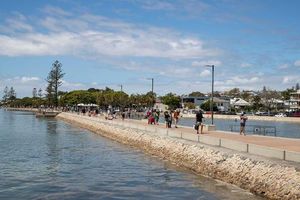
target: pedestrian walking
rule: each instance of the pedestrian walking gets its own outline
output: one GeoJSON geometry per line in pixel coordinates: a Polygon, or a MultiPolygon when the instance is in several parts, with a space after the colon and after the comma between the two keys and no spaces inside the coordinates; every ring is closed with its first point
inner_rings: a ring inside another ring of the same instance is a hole
{"type": "Polygon", "coordinates": [[[249,119],[245,116],[245,112],[243,112],[240,117],[240,135],[244,135],[245,137],[246,133],[245,135],[245,131],[246,121],[249,119]]]}
{"type": "Polygon", "coordinates": [[[199,126],[200,128],[200,133],[203,134],[203,122],[202,122],[204,117],[203,116],[202,111],[200,110],[198,110],[196,114],[196,118],[195,129],[197,132],[198,135],[199,133],[199,126]]]}
{"type": "Polygon", "coordinates": [[[164,115],[166,126],[166,128],[171,128],[171,117],[168,111],[166,111],[165,110],[164,115]]]}
{"type": "Polygon", "coordinates": [[[179,121],[180,113],[179,109],[176,109],[174,113],[174,120],[175,128],[178,128],[177,125],[179,121]]]}

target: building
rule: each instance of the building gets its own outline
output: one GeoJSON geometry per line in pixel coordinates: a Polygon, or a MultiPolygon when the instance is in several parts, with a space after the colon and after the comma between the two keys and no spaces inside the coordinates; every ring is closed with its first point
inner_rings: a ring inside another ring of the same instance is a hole
{"type": "MultiPolygon", "coordinates": [[[[202,104],[211,99],[211,97],[209,96],[198,97],[188,96],[184,96],[186,97],[182,97],[182,103],[191,103],[195,104],[196,107],[200,108],[202,104]]],[[[222,98],[213,97],[213,101],[216,105],[219,111],[223,111],[225,112],[229,110],[230,106],[230,101],[222,98]]]]}
{"type": "Polygon", "coordinates": [[[195,106],[200,108],[200,107],[203,103],[209,99],[211,98],[207,96],[200,97],[188,96],[185,96],[181,97],[183,105],[185,103],[193,103],[195,106]]]}
{"type": "Polygon", "coordinates": [[[300,90],[296,90],[298,91],[291,93],[291,96],[289,102],[290,111],[296,111],[300,110],[300,90]]]}
{"type": "Polygon", "coordinates": [[[242,109],[242,111],[245,107],[250,106],[250,103],[240,98],[232,98],[234,99],[230,99],[230,105],[235,108],[238,109],[242,109]]]}
{"type": "Polygon", "coordinates": [[[219,111],[226,112],[230,110],[230,101],[225,99],[215,97],[214,96],[213,101],[216,105],[219,111]]]}

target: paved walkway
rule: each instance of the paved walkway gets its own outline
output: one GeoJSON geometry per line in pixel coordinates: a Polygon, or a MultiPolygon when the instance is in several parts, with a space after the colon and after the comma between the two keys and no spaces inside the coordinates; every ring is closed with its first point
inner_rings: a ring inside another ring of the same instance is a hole
{"type": "MultiPolygon", "coordinates": [[[[228,132],[222,131],[210,131],[208,132],[204,132],[204,135],[217,138],[226,139],[242,142],[250,144],[254,144],[269,147],[285,150],[291,151],[300,152],[300,139],[285,138],[279,137],[262,136],[254,135],[249,135],[245,136],[239,135],[239,133],[228,132]]],[[[174,128],[174,124],[171,129],[171,130],[181,132],[193,134],[196,134],[196,131],[189,127],[185,127],[179,126],[178,128],[174,128]]],[[[146,126],[155,126],[162,128],[165,128],[165,124],[155,125],[147,125],[147,121],[141,120],[137,120],[125,119],[126,122],[135,123],[146,126]]],[[[122,120],[121,119],[115,119],[113,120],[120,121],[122,120]]]]}

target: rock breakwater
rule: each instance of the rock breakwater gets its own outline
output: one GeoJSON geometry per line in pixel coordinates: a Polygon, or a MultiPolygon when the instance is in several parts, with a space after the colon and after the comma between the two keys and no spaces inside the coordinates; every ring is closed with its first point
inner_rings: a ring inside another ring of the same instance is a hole
{"type": "Polygon", "coordinates": [[[266,197],[270,199],[300,199],[300,171],[294,167],[260,160],[256,160],[237,153],[229,153],[220,149],[212,148],[202,145],[168,137],[159,135],[144,131],[108,123],[108,121],[92,118],[66,113],[62,113],[57,116],[58,118],[90,130],[96,133],[124,144],[136,147],[147,152],[168,160],[178,165],[189,169],[197,173],[204,175],[233,184],[250,191],[255,194],[266,197]]]}

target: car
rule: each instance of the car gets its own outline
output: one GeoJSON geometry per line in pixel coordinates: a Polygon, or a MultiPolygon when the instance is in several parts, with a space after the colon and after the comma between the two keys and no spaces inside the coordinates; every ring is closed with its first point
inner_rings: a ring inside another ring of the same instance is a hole
{"type": "Polygon", "coordinates": [[[291,117],[300,117],[300,111],[295,111],[288,113],[288,116],[291,117]]]}
{"type": "Polygon", "coordinates": [[[287,115],[283,113],[279,113],[274,116],[276,117],[287,117],[287,115]]]}

